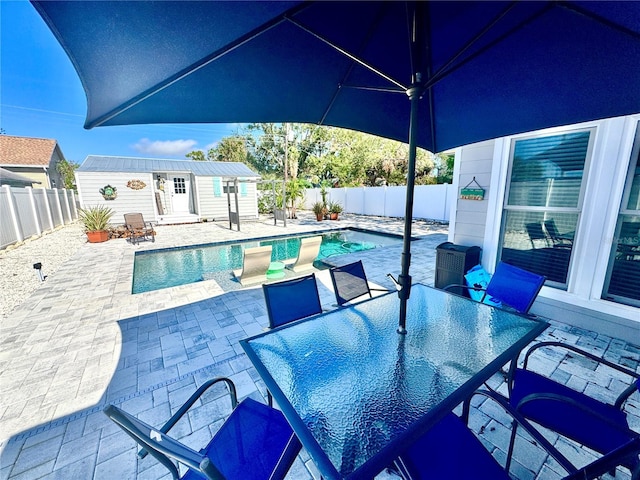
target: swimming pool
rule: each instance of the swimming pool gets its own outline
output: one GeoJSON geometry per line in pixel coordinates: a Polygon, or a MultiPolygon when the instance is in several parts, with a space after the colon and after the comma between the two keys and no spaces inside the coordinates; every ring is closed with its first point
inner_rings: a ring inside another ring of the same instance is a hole
{"type": "Polygon", "coordinates": [[[216,279],[223,287],[237,283],[233,278],[232,270],[242,268],[243,250],[250,247],[272,245],[272,261],[280,261],[297,257],[301,238],[319,235],[323,237],[319,255],[315,264],[320,268],[324,267],[321,260],[328,257],[393,245],[401,244],[402,240],[401,236],[351,228],[331,231],[316,232],[293,236],[270,237],[241,242],[228,242],[139,252],[135,253],[132,293],[140,293],[197,282],[208,279],[216,279]]]}

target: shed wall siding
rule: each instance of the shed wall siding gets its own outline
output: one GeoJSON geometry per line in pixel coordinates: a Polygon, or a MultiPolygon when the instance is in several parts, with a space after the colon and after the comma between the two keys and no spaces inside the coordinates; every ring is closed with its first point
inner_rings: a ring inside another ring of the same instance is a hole
{"type": "Polygon", "coordinates": [[[156,213],[152,176],[148,173],[120,173],[76,172],[76,178],[80,200],[82,208],[98,205],[106,206],[115,211],[111,224],[117,225],[124,222],[123,214],[135,212],[142,213],[146,221],[155,221],[156,213]],[[113,200],[105,200],[98,191],[107,184],[117,188],[117,198],[113,200]],[[134,179],[143,181],[146,185],[142,190],[134,190],[126,186],[127,182],[134,179]]]}
{"type": "MultiPolygon", "coordinates": [[[[209,219],[228,219],[228,205],[227,194],[223,193],[219,196],[214,195],[214,177],[196,177],[197,189],[200,200],[200,216],[209,219]]],[[[254,183],[247,183],[247,195],[242,197],[239,193],[238,199],[240,216],[244,218],[258,216],[257,201],[257,185],[254,183]]],[[[235,209],[234,199],[233,195],[231,196],[232,208],[235,209]]],[[[223,179],[222,186],[227,185],[223,179]]]]}

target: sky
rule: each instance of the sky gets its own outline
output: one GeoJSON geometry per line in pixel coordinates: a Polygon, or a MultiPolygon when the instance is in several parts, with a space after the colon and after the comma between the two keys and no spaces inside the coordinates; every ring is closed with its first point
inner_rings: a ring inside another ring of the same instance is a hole
{"type": "Polygon", "coordinates": [[[80,81],[68,57],[49,29],[31,4],[25,0],[14,1],[0,0],[0,127],[5,135],[52,139],[56,140],[65,158],[69,161],[81,164],[88,155],[119,156],[153,158],[185,159],[185,154],[194,150],[208,150],[222,138],[236,132],[242,126],[237,124],[215,124],[108,126],[87,130],[83,127],[86,114],[86,98],[80,81]]]}

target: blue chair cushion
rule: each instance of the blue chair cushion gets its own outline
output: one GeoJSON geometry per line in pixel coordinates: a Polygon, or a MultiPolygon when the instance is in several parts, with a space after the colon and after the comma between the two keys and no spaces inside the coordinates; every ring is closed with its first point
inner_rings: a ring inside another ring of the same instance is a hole
{"type": "MultiPolygon", "coordinates": [[[[599,401],[589,396],[576,391],[536,373],[527,370],[517,369],[514,375],[512,391],[510,397],[510,404],[526,417],[537,423],[599,452],[605,454],[627,442],[639,434],[629,429],[625,413],[610,405],[599,401]],[[519,403],[527,396],[543,393],[558,395],[568,398],[606,418],[607,421],[585,410],[574,405],[559,401],[546,399],[538,399],[525,404],[519,407],[519,403]]],[[[629,466],[637,462],[632,462],[629,466]]]]}
{"type": "MultiPolygon", "coordinates": [[[[277,464],[292,434],[292,429],[280,411],[247,397],[237,406],[227,420],[208,445],[199,452],[209,458],[226,479],[261,480],[267,479],[277,464]]],[[[205,479],[201,473],[190,470],[181,478],[185,480],[205,479]]]]}
{"type": "Polygon", "coordinates": [[[475,435],[469,430],[462,420],[455,415],[450,413],[406,450],[400,457],[413,479],[446,479],[507,480],[511,478],[485,448],[475,435]]]}

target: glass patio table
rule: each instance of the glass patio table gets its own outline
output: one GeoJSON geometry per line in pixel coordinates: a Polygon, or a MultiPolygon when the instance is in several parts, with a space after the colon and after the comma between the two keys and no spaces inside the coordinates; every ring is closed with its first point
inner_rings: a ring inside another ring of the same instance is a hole
{"type": "Polygon", "coordinates": [[[399,300],[395,292],[284,326],[241,341],[242,346],[297,435],[325,479],[370,479],[391,463],[405,447],[452,410],[547,327],[547,323],[504,311],[416,283],[412,288],[407,310],[407,335],[397,334],[399,300]]]}

